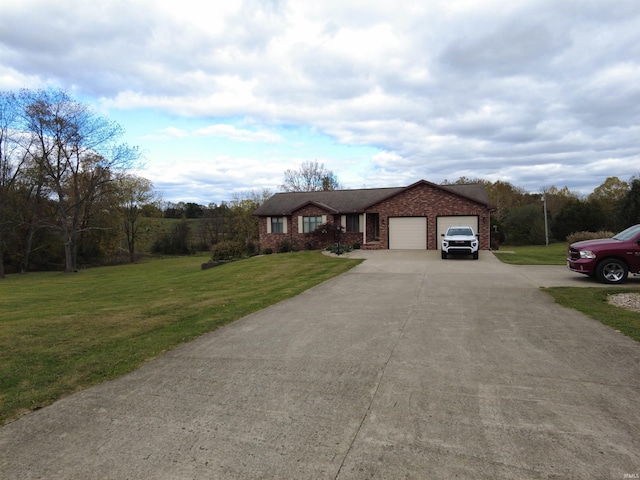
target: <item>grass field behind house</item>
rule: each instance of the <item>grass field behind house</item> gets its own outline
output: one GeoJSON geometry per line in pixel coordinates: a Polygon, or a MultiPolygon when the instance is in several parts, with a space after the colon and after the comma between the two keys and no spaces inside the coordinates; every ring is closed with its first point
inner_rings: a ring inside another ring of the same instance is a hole
{"type": "Polygon", "coordinates": [[[65,395],[134,370],[143,363],[178,345],[260,309],[297,294],[353,267],[362,260],[327,257],[316,251],[254,257],[202,271],[199,264],[207,260],[206,256],[169,258],[130,265],[89,269],[76,274],[36,273],[9,276],[0,282],[0,425],[27,411],[47,405],[65,395]]]}

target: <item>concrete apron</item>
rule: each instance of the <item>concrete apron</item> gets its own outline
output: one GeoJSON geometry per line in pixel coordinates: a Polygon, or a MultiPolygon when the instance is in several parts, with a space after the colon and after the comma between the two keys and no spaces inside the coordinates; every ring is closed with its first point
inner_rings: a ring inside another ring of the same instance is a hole
{"type": "Polygon", "coordinates": [[[521,269],[502,264],[487,252],[481,252],[479,260],[441,259],[436,251],[372,251],[356,253],[368,259],[361,266],[298,296],[254,314],[173,351],[122,378],[75,394],[0,429],[0,478],[94,479],[227,479],[510,478],[617,478],[640,473],[640,418],[637,414],[640,388],[640,345],[611,329],[553,303],[521,269]]]}

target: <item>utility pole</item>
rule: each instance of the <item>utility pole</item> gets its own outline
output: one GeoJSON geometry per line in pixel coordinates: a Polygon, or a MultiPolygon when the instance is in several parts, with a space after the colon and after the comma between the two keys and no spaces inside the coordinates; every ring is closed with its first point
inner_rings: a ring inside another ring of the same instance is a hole
{"type": "Polygon", "coordinates": [[[544,219],[545,231],[545,245],[548,246],[549,244],[548,226],[547,213],[546,193],[547,192],[543,191],[542,199],[541,199],[543,203],[544,219]]]}

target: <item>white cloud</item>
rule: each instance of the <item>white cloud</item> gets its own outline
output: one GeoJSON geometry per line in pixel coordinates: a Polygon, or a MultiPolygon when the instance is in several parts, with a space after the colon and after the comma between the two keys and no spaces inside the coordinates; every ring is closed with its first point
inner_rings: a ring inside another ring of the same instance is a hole
{"type": "Polygon", "coordinates": [[[300,128],[335,139],[335,145],[320,158],[354,186],[411,182],[421,178],[436,181],[460,176],[506,179],[523,188],[538,188],[540,184],[565,182],[571,188],[591,189],[613,174],[625,179],[638,171],[637,142],[640,126],[640,4],[635,0],[617,0],[615,8],[605,2],[538,0],[508,1],[432,0],[428,2],[357,0],[234,0],[204,3],[194,0],[175,3],[146,0],[106,2],[25,0],[4,5],[0,23],[0,89],[57,85],[95,102],[106,115],[115,114],[152,153],[147,164],[162,163],[167,175],[193,187],[197,172],[185,179],[180,159],[164,165],[163,151],[185,152],[204,169],[199,184],[233,190],[279,180],[282,172],[297,161],[315,160],[318,140],[307,135],[298,143],[284,140],[286,130],[300,128]],[[215,139],[241,144],[245,149],[229,151],[228,168],[212,169],[211,164],[225,163],[223,156],[209,156],[215,139]],[[370,158],[354,158],[351,148],[370,146],[370,158]],[[289,145],[291,152],[264,150],[289,145]],[[253,162],[270,165],[265,170],[253,162]]]}
{"type": "Polygon", "coordinates": [[[257,131],[239,129],[232,125],[224,124],[215,124],[199,129],[194,132],[194,135],[199,136],[212,136],[223,137],[233,141],[240,142],[273,143],[277,143],[281,141],[280,136],[271,132],[263,130],[257,131]]]}

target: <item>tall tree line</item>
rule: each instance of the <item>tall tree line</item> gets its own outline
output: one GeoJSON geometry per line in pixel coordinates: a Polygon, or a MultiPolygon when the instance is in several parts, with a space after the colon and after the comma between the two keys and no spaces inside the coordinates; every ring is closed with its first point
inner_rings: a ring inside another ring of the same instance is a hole
{"type": "Polygon", "coordinates": [[[632,225],[640,223],[640,173],[625,181],[615,177],[609,177],[589,195],[582,196],[565,187],[559,188],[555,186],[541,187],[540,193],[530,193],[507,182],[498,181],[492,182],[480,179],[471,179],[462,177],[454,182],[445,181],[444,184],[484,183],[490,201],[496,208],[492,215],[492,226],[502,242],[510,244],[545,244],[545,228],[543,198],[546,203],[548,231],[551,240],[564,241],[570,234],[583,231],[594,232],[617,232],[632,225]]]}
{"type": "Polygon", "coordinates": [[[95,114],[88,106],[75,100],[64,91],[57,89],[0,92],[0,277],[4,276],[4,267],[7,253],[12,254],[11,264],[21,264],[20,270],[26,271],[36,247],[54,263],[60,254],[66,272],[76,271],[78,257],[84,249],[100,249],[115,240],[118,220],[112,213],[123,203],[121,183],[140,156],[138,149],[120,142],[123,132],[119,125],[95,114]]]}

